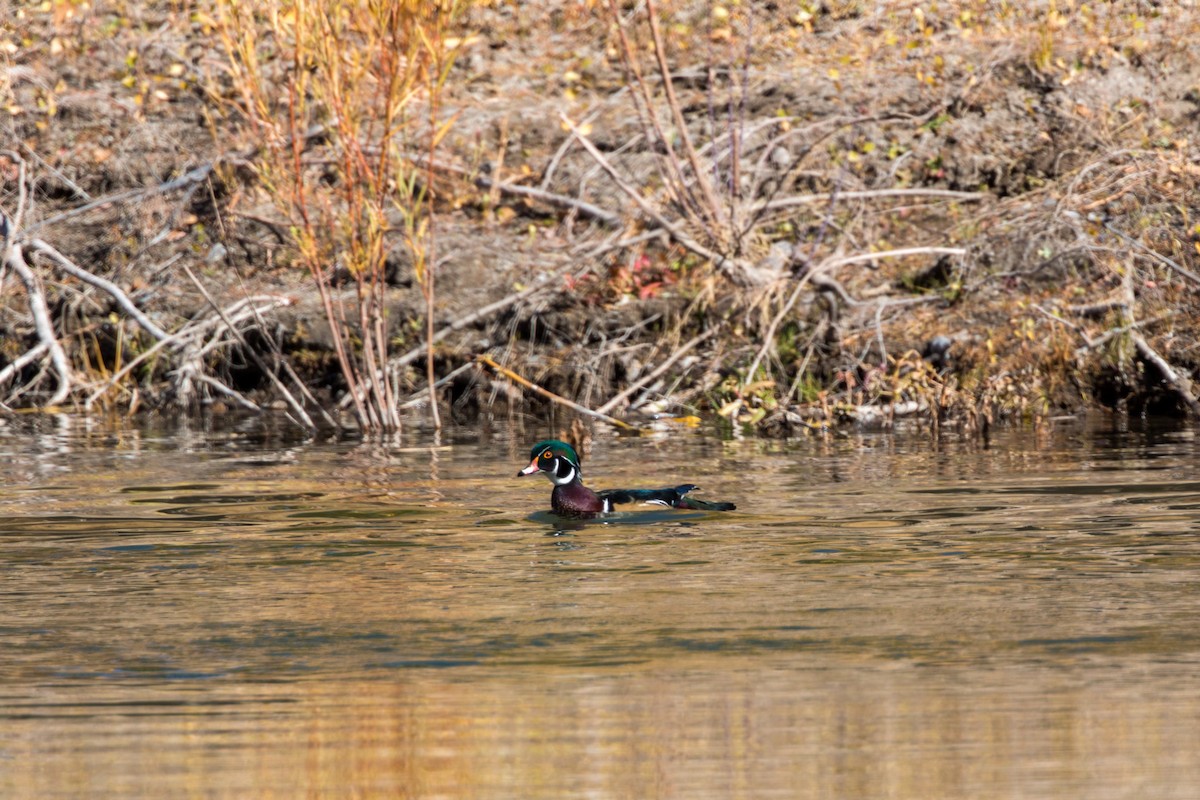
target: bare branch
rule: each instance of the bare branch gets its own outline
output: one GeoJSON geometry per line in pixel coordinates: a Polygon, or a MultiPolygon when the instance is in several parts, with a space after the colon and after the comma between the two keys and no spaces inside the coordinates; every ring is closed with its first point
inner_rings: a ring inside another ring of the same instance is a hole
{"type": "Polygon", "coordinates": [[[674,351],[661,365],[629,386],[597,409],[597,413],[606,413],[610,411],[638,390],[664,373],[684,355],[694,347],[717,333],[718,329],[713,328],[694,337],[674,351]]]}
{"type": "MultiPolygon", "coordinates": [[[[300,423],[311,430],[315,430],[316,426],[303,407],[283,384],[274,371],[253,348],[247,344],[242,334],[224,310],[221,309],[203,285],[187,266],[183,265],[184,272],[205,298],[215,312],[225,324],[229,332],[237,340],[279,392],[300,423]]],[[[214,385],[213,379],[198,373],[195,378],[209,385],[214,385]]]]}
{"type": "MultiPolygon", "coordinates": [[[[57,389],[45,404],[52,406],[60,404],[69,396],[72,386],[72,372],[64,350],[58,340],[42,290],[40,281],[24,260],[20,245],[10,238],[6,238],[4,261],[18,276],[24,285],[40,342],[46,347],[56,374],[58,383],[57,389]]],[[[5,217],[5,228],[7,228],[7,217],[5,217]]]]}
{"type": "MultiPolygon", "coordinates": [[[[898,197],[923,197],[953,199],[968,202],[978,202],[991,197],[987,193],[932,189],[877,189],[879,190],[841,191],[835,193],[838,200],[875,199],[898,197]]],[[[816,193],[804,195],[799,195],[771,200],[754,208],[754,213],[828,202],[836,196],[832,193],[816,193]]]]}
{"type": "Polygon", "coordinates": [[[13,378],[18,372],[31,363],[44,357],[48,351],[48,346],[44,343],[39,342],[37,345],[11,362],[2,370],[0,370],[0,386],[13,378]]]}
{"type": "Polygon", "coordinates": [[[145,330],[159,341],[170,338],[170,335],[160,328],[148,318],[116,284],[79,267],[56,249],[40,238],[30,240],[29,245],[33,252],[44,254],[53,260],[61,270],[85,282],[102,290],[114,298],[118,305],[145,330]]]}
{"type": "Polygon", "coordinates": [[[547,390],[497,363],[487,355],[481,355],[475,360],[491,368],[504,377],[556,403],[572,409],[580,413],[600,419],[608,423],[626,430],[638,430],[635,426],[601,412],[588,408],[547,390]]]}
{"type": "Polygon", "coordinates": [[[475,185],[484,189],[494,189],[504,194],[525,197],[552,205],[576,211],[611,227],[619,227],[624,223],[620,216],[585,201],[537,188],[515,184],[498,182],[484,176],[477,176],[474,181],[475,185]]]}
{"type": "Polygon", "coordinates": [[[740,284],[753,284],[746,266],[740,261],[728,258],[702,245],[684,231],[680,225],[670,220],[647,203],[638,191],[620,176],[612,165],[595,146],[563,113],[559,116],[592,157],[618,186],[635,204],[643,214],[668,232],[674,241],[688,250],[708,260],[734,281],[740,284]]]}
{"type": "Polygon", "coordinates": [[[1166,381],[1184,402],[1193,417],[1200,416],[1200,401],[1192,390],[1192,381],[1186,376],[1179,372],[1146,341],[1144,337],[1139,333],[1131,331],[1130,336],[1140,354],[1148,361],[1154,364],[1166,381]]]}

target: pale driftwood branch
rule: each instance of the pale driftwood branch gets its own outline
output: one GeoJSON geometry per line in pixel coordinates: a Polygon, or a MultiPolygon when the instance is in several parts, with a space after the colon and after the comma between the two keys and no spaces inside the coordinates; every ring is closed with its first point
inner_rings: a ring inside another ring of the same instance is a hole
{"type": "Polygon", "coordinates": [[[86,283],[100,289],[110,295],[116,302],[135,322],[159,341],[171,338],[169,334],[160,328],[139,309],[120,287],[108,280],[79,267],[55,248],[40,238],[35,238],[29,241],[30,248],[36,253],[44,254],[54,261],[61,270],[86,283]]]}
{"type": "MultiPolygon", "coordinates": [[[[954,199],[966,202],[978,202],[990,197],[987,193],[932,189],[882,189],[878,190],[848,191],[835,192],[837,200],[875,199],[901,197],[954,199]]],[[[815,193],[775,199],[762,204],[753,209],[754,213],[828,202],[835,198],[835,193],[815,193]]]]}
{"type": "Polygon", "coordinates": [[[20,246],[13,238],[9,218],[0,211],[0,236],[5,242],[3,262],[16,273],[24,285],[40,342],[45,346],[57,377],[57,388],[46,404],[51,406],[60,404],[68,397],[72,387],[72,371],[65,353],[57,337],[39,280],[26,263],[20,246]]]}
{"type": "Polygon", "coordinates": [[[560,113],[560,117],[591,156],[610,178],[634,203],[643,214],[663,228],[677,244],[711,262],[729,278],[739,284],[753,284],[750,273],[745,264],[736,259],[732,259],[706,247],[692,237],[678,224],[668,219],[649,204],[637,189],[624,180],[608,160],[595,146],[565,115],[560,113]]]}
{"type": "Polygon", "coordinates": [[[229,397],[242,406],[257,413],[261,412],[261,407],[240,393],[213,377],[197,371],[193,376],[196,381],[208,385],[220,394],[229,397]]]}
{"type": "MultiPolygon", "coordinates": [[[[426,386],[397,407],[402,410],[416,407],[426,403],[430,402],[430,388],[426,386]]],[[[469,370],[477,367],[477,363],[471,360],[442,377],[432,385],[435,390],[447,384],[459,375],[469,370]]]]}
{"type": "MultiPolygon", "coordinates": [[[[934,247],[916,247],[838,257],[830,257],[805,273],[797,283],[787,301],[772,320],[763,338],[763,343],[746,374],[744,386],[752,382],[761,362],[774,345],[774,338],[777,328],[798,300],[801,292],[806,284],[813,281],[821,274],[845,265],[885,258],[934,254],[964,256],[967,250],[960,248],[934,247]]],[[[858,304],[851,298],[851,304],[858,304]]]]}
{"type": "Polygon", "coordinates": [[[677,349],[657,368],[633,383],[597,409],[598,413],[604,414],[610,411],[638,390],[663,374],[684,355],[697,345],[714,335],[719,330],[715,328],[697,335],[677,349]]]}
{"type": "MultiPolygon", "coordinates": [[[[227,314],[215,301],[204,286],[186,265],[182,265],[182,269],[224,323],[232,336],[236,338],[281,395],[300,423],[310,430],[316,430],[316,426],[301,404],[296,399],[258,352],[247,345],[241,332],[227,314]]],[[[214,380],[198,373],[195,377],[212,386],[214,380]]]]}
{"type": "Polygon", "coordinates": [[[520,375],[500,365],[487,355],[480,355],[475,359],[480,363],[489,367],[505,378],[540,395],[558,404],[565,406],[583,414],[600,419],[608,423],[626,430],[638,430],[635,426],[621,420],[595,410],[588,408],[537,385],[520,375]]]}
{"type": "Polygon", "coordinates": [[[1136,332],[1130,332],[1131,338],[1142,357],[1154,364],[1161,373],[1166,381],[1185,403],[1190,413],[1194,417],[1200,416],[1200,403],[1192,389],[1192,382],[1190,378],[1181,374],[1145,340],[1141,334],[1136,332]]]}
{"type": "Polygon", "coordinates": [[[17,235],[26,210],[27,196],[26,165],[23,159],[11,150],[3,152],[18,165],[18,198],[15,216],[10,217],[0,209],[0,240],[3,244],[3,252],[0,256],[0,271],[11,267],[25,286],[31,312],[39,338],[39,345],[9,365],[12,371],[5,369],[5,375],[15,375],[17,370],[48,353],[58,379],[58,388],[47,405],[57,405],[67,398],[72,386],[72,375],[70,367],[53,326],[40,282],[25,260],[17,235]]]}
{"type": "Polygon", "coordinates": [[[22,369],[29,364],[44,357],[48,351],[48,346],[40,341],[37,345],[12,361],[0,371],[0,386],[13,378],[22,369]]]}

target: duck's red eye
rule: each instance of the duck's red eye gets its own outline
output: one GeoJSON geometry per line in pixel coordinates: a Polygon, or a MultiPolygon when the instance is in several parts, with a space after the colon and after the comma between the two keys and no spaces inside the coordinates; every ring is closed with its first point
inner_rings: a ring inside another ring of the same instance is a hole
{"type": "Polygon", "coordinates": [[[541,458],[545,460],[547,460],[551,458],[552,457],[550,451],[546,451],[542,453],[541,458]]]}

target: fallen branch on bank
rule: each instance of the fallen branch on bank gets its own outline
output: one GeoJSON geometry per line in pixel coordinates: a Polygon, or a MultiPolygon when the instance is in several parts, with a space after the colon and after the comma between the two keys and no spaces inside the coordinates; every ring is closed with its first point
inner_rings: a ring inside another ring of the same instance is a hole
{"type": "MultiPolygon", "coordinates": [[[[48,354],[57,377],[57,389],[47,402],[50,406],[58,405],[68,397],[72,389],[72,372],[65,353],[56,335],[40,280],[29,266],[23,254],[19,233],[28,198],[28,189],[25,161],[13,152],[8,151],[4,154],[18,164],[18,198],[16,212],[12,217],[0,209],[0,240],[3,244],[3,251],[0,260],[0,269],[12,268],[24,285],[41,347],[48,354]]],[[[35,359],[31,357],[26,362],[30,362],[35,359]]]]}
{"type": "Polygon", "coordinates": [[[553,402],[581,413],[598,419],[625,430],[634,431],[639,430],[635,426],[596,410],[588,408],[548,390],[538,385],[518,374],[502,366],[486,355],[478,355],[475,361],[490,368],[503,377],[553,402]]]}
{"type": "Polygon", "coordinates": [[[695,346],[716,334],[718,329],[713,328],[696,336],[678,348],[658,367],[633,383],[596,410],[600,413],[606,413],[614,408],[641,388],[657,378],[664,373],[695,346]]]}
{"type": "Polygon", "coordinates": [[[161,341],[171,337],[148,318],[116,284],[81,268],[53,247],[41,239],[35,238],[29,242],[32,252],[47,255],[64,272],[109,294],[123,311],[141,327],[157,340],[161,341]]]}
{"type": "Polygon", "coordinates": [[[1192,381],[1178,371],[1148,343],[1144,337],[1139,333],[1131,331],[1129,335],[1142,357],[1153,364],[1163,376],[1164,379],[1184,402],[1193,417],[1200,417],[1200,401],[1192,390],[1192,381]]]}
{"type": "MultiPolygon", "coordinates": [[[[158,325],[117,284],[82,267],[45,240],[30,233],[107,205],[137,200],[197,185],[210,177],[217,162],[193,169],[179,178],[157,185],[100,198],[23,228],[29,183],[24,160],[13,151],[2,152],[17,168],[17,206],[12,216],[0,209],[0,269],[11,269],[22,281],[39,343],[0,370],[0,385],[13,380],[30,365],[47,358],[58,384],[42,406],[58,406],[78,390],[89,390],[82,407],[89,408],[114,389],[140,365],[165,352],[170,353],[177,403],[186,405],[195,399],[194,385],[202,385],[248,409],[261,412],[261,407],[208,372],[206,359],[221,348],[238,342],[287,403],[298,423],[313,430],[312,420],[262,357],[247,345],[241,329],[254,320],[262,327],[262,314],[292,301],[283,296],[245,297],[222,310],[185,266],[184,270],[215,310],[212,316],[190,321],[173,334],[158,325]],[[121,366],[98,386],[75,373],[51,315],[38,270],[39,261],[110,296],[123,315],[154,340],[154,344],[121,366]]],[[[41,378],[36,378],[29,385],[15,388],[9,400],[26,392],[41,378]]],[[[284,361],[285,371],[300,385],[298,379],[284,361]]],[[[314,405],[312,397],[301,385],[301,390],[314,405]]],[[[333,420],[322,410],[328,423],[333,420]]]]}
{"type": "Polygon", "coordinates": [[[669,219],[646,201],[639,190],[621,177],[617,170],[593,143],[562,113],[559,117],[588,153],[616,185],[634,204],[644,216],[666,232],[672,240],[687,250],[709,261],[738,285],[749,285],[754,283],[749,277],[752,273],[747,264],[740,260],[727,257],[703,245],[688,233],[681,224],[669,219]]]}
{"type": "Polygon", "coordinates": [[[619,215],[605,210],[593,204],[570,196],[554,193],[543,189],[496,181],[484,176],[479,176],[474,179],[475,186],[484,189],[495,190],[508,195],[523,197],[550,205],[575,211],[611,227],[622,227],[623,221],[619,215]]]}
{"type": "MultiPolygon", "coordinates": [[[[857,306],[865,302],[852,298],[840,284],[828,276],[828,272],[845,265],[872,261],[877,259],[903,257],[915,255],[933,255],[964,256],[967,251],[963,248],[931,246],[898,249],[871,253],[862,253],[851,256],[831,257],[808,270],[797,282],[786,302],[772,319],[764,335],[762,344],[745,376],[745,383],[752,381],[762,361],[775,346],[775,335],[778,328],[798,300],[805,285],[821,282],[824,287],[838,294],[848,305],[857,306]]],[[[884,298],[878,301],[881,305],[893,302],[884,298]]]]}
{"type": "MultiPolygon", "coordinates": [[[[296,417],[295,421],[311,430],[316,430],[316,426],[303,407],[278,377],[275,370],[271,368],[257,351],[248,345],[239,328],[221,308],[191,270],[183,266],[184,272],[201,293],[224,325],[229,334],[237,340],[273,386],[281,395],[288,406],[296,417]]],[[[257,311],[251,308],[250,312],[252,316],[259,317],[257,311]]],[[[212,381],[206,376],[200,375],[206,383],[212,381]]],[[[326,415],[327,421],[333,424],[333,420],[326,415]]]]}
{"type": "Polygon", "coordinates": [[[59,405],[68,397],[73,387],[72,371],[63,348],[56,335],[39,279],[26,263],[20,245],[9,236],[9,218],[4,214],[0,219],[0,235],[5,241],[3,264],[14,271],[23,283],[40,344],[39,349],[48,354],[57,378],[57,389],[45,403],[50,406],[59,405]]]}

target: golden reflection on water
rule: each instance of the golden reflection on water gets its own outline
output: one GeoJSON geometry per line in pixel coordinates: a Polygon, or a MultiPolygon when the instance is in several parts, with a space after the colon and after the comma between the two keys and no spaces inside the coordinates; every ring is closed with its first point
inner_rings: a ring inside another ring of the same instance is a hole
{"type": "Polygon", "coordinates": [[[572,676],[535,669],[521,676],[487,674],[441,679],[436,674],[375,680],[215,689],[224,705],[175,707],[138,704],[172,697],[186,703],[187,692],[108,691],[77,698],[50,690],[43,699],[88,705],[63,714],[6,721],[4,796],[210,796],[575,797],[1010,797],[1189,797],[1197,784],[1197,696],[1191,687],[1159,698],[1109,680],[1083,681],[1045,669],[1028,671],[1015,688],[999,675],[987,680],[963,671],[806,671],[785,663],[761,670],[737,663],[718,666],[701,659],[684,671],[583,672],[572,676]]]}
{"type": "Polygon", "coordinates": [[[549,484],[510,479],[532,436],[459,441],[430,451],[417,436],[392,446],[289,443],[217,432],[90,431],[0,432],[7,491],[0,501],[0,643],[0,797],[177,797],[1184,798],[1200,796],[1200,592],[1200,478],[1190,431],[1126,435],[1072,429],[1036,438],[1014,432],[988,448],[874,436],[786,445],[683,435],[667,440],[601,440],[585,468],[599,487],[694,481],[744,510],[726,515],[635,514],[610,524],[557,525],[536,513],[548,500],[549,484]]]}

